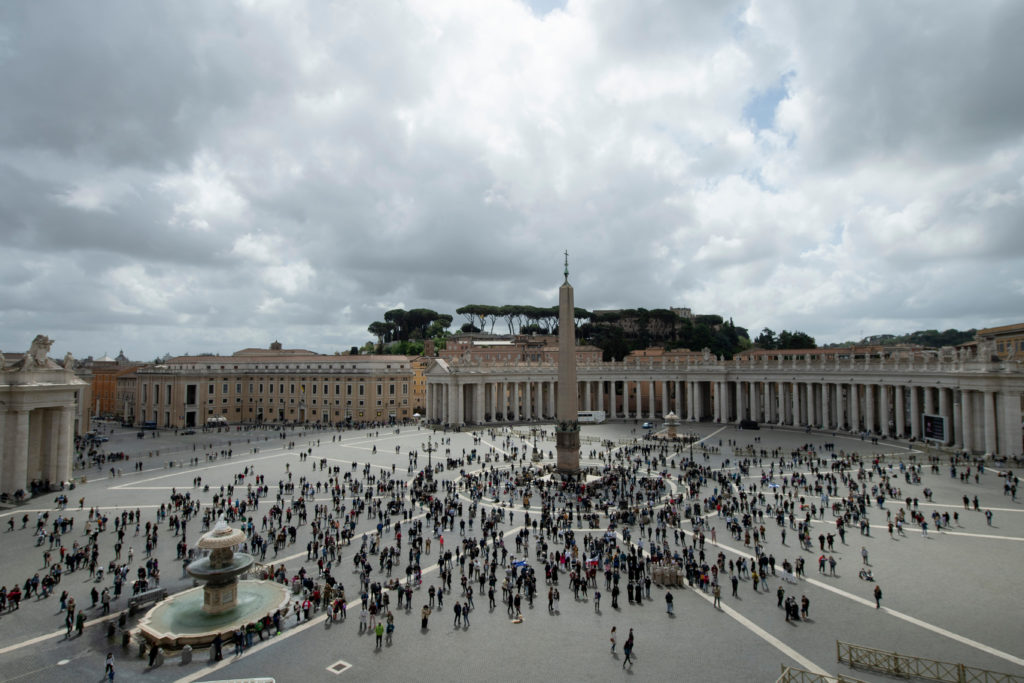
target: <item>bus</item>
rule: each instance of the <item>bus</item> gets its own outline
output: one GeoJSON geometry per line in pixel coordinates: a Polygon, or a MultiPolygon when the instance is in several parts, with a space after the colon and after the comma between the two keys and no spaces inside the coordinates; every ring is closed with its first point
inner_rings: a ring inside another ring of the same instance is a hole
{"type": "Polygon", "coordinates": [[[606,415],[605,411],[578,411],[578,422],[581,424],[596,424],[603,423],[606,419],[606,415]]]}

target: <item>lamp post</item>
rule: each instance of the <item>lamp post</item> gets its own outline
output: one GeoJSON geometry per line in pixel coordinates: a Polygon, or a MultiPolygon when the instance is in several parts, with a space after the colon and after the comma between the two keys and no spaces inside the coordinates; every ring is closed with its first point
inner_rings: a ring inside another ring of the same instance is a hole
{"type": "Polygon", "coordinates": [[[531,431],[533,439],[533,448],[532,455],[535,456],[538,454],[537,443],[537,436],[538,428],[535,426],[531,427],[531,431]]]}
{"type": "Polygon", "coordinates": [[[432,468],[432,454],[437,448],[432,444],[430,435],[428,437],[427,445],[423,446],[423,450],[428,453],[428,466],[426,472],[428,478],[432,478],[433,471],[432,468]]]}

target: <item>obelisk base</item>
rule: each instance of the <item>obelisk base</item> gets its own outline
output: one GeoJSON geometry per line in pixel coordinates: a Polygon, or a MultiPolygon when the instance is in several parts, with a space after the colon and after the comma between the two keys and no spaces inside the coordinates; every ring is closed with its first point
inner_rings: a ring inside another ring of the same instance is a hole
{"type": "Polygon", "coordinates": [[[574,474],[579,471],[580,447],[579,428],[577,423],[565,426],[559,425],[556,429],[556,451],[557,455],[556,466],[558,472],[565,474],[574,474]]]}

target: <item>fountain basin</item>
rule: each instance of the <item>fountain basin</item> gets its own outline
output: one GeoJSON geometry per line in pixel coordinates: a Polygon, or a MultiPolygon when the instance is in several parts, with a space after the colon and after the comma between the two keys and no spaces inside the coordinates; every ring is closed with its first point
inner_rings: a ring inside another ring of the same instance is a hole
{"type": "Polygon", "coordinates": [[[209,614],[203,610],[206,595],[203,587],[197,587],[167,598],[149,610],[139,623],[140,632],[152,644],[170,648],[178,648],[188,645],[206,645],[212,642],[219,633],[226,641],[236,629],[285,607],[289,602],[289,592],[285,585],[270,581],[240,581],[233,587],[237,592],[235,604],[228,610],[215,614],[209,614]]]}
{"type": "Polygon", "coordinates": [[[208,557],[201,558],[188,564],[185,570],[193,577],[211,584],[225,584],[233,581],[247,570],[254,564],[255,560],[250,554],[234,553],[228,560],[217,565],[208,557]]]}

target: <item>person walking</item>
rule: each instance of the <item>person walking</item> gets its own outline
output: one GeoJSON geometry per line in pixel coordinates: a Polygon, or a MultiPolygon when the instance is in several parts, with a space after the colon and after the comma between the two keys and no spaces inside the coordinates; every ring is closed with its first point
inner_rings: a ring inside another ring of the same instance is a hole
{"type": "Polygon", "coordinates": [[[115,675],[114,660],[112,652],[108,652],[105,662],[105,676],[107,680],[111,682],[114,681],[115,675]]]}
{"type": "Polygon", "coordinates": [[[375,648],[379,650],[382,646],[382,642],[385,629],[383,622],[377,622],[375,629],[375,648]]]}
{"type": "Polygon", "coordinates": [[[673,597],[670,591],[667,591],[665,597],[667,612],[668,615],[673,615],[673,597]]]}
{"type": "Polygon", "coordinates": [[[715,583],[713,587],[713,591],[714,601],[713,605],[717,608],[721,609],[721,588],[719,584],[715,583]]]}
{"type": "Polygon", "coordinates": [[[874,597],[876,601],[876,609],[880,609],[880,601],[882,597],[882,591],[879,585],[876,584],[874,591],[874,597]]]}
{"type": "Polygon", "coordinates": [[[634,644],[634,640],[633,629],[631,628],[623,649],[625,657],[623,663],[623,669],[628,663],[632,669],[633,664],[632,659],[632,655],[634,644]]]}
{"type": "Polygon", "coordinates": [[[610,652],[615,655],[616,641],[616,628],[614,625],[611,629],[610,638],[611,645],[610,652]]]}

